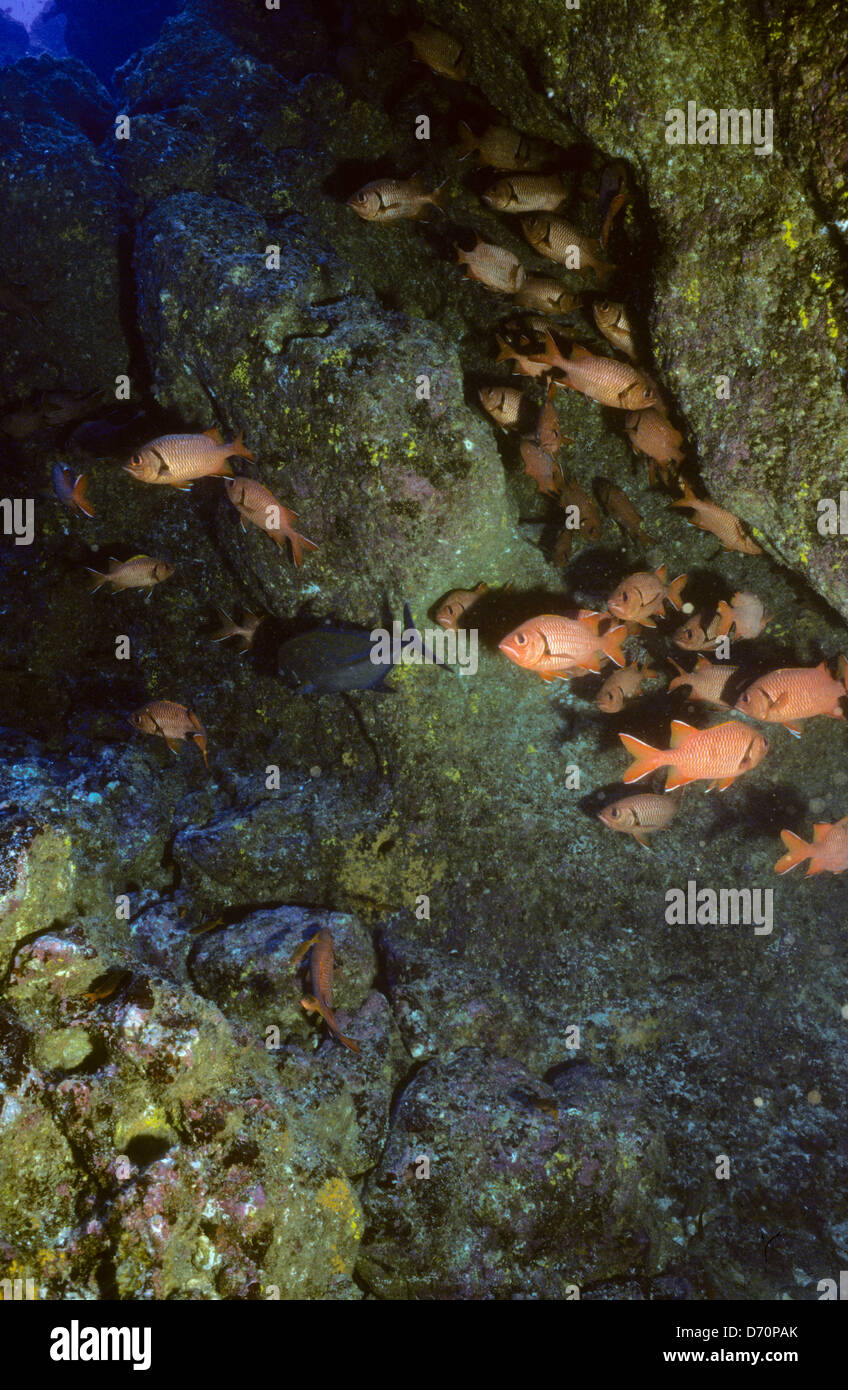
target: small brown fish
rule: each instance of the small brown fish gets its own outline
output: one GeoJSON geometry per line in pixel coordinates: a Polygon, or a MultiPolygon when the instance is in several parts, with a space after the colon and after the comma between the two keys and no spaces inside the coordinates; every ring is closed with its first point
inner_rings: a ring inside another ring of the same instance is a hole
{"type": "Polygon", "coordinates": [[[442,192],[446,183],[429,192],[416,174],[412,179],[404,181],[387,178],[374,181],[361,188],[347,201],[347,205],[365,221],[387,224],[400,220],[421,218],[429,205],[442,209],[442,192]]]}
{"type": "Polygon", "coordinates": [[[147,555],[139,554],[123,562],[110,557],[108,573],[103,573],[86,566],[87,571],[92,577],[90,592],[93,594],[106,585],[111,585],[113,592],[137,588],[148,590],[148,599],[154,587],[168,579],[174,572],[174,567],[147,555]]]}
{"type": "Polygon", "coordinates": [[[731,707],[722,697],[730,678],[740,667],[722,662],[714,663],[699,655],[694,669],[688,672],[672,659],[671,663],[680,674],[669,683],[668,689],[669,693],[679,688],[690,687],[688,698],[694,701],[702,702],[726,709],[731,707]]]}
{"type": "Polygon", "coordinates": [[[201,752],[204,763],[208,769],[206,732],[196,715],[184,706],[170,701],[162,700],[152,702],[129,716],[129,724],[139,732],[163,737],[172,752],[178,753],[181,740],[193,740],[201,752]]]}
{"type": "Polygon", "coordinates": [[[496,335],[496,341],[500,350],[495,360],[496,364],[510,360],[515,362],[514,373],[532,377],[543,376],[548,370],[546,366],[524,354],[504,340],[500,335],[496,335]]]}
{"type": "Polygon", "coordinates": [[[136,479],[143,483],[167,485],[183,490],[190,488],[195,480],[209,476],[231,477],[232,473],[227,461],[232,455],[253,460],[253,454],[245,447],[240,432],[232,443],[225,443],[216,427],[203,433],[164,436],[153,440],[134,454],[123,469],[136,479]]]}
{"type": "Polygon", "coordinates": [[[222,642],[232,638],[237,638],[236,648],[242,655],[247,653],[252,646],[259,626],[264,620],[264,615],[257,615],[244,608],[241,623],[237,623],[225,613],[222,609],[218,609],[223,625],[209,636],[209,640],[215,642],[222,642]]]}
{"type": "Polygon", "coordinates": [[[435,615],[435,621],[442,627],[447,630],[457,631],[461,621],[481,596],[488,592],[488,585],[482,581],[472,590],[457,589],[450,592],[437,609],[435,615]]]}
{"type": "Polygon", "coordinates": [[[649,481],[654,482],[654,464],[658,466],[663,482],[668,483],[685,457],[682,451],[683,437],[671,424],[663,413],[654,407],[645,410],[631,412],[626,416],[624,424],[625,431],[635,452],[649,459],[649,481]]]}
{"type": "Polygon", "coordinates": [[[320,929],[318,933],[297,948],[290,959],[290,966],[296,966],[310,951],[310,981],[313,993],[300,1001],[305,1011],[320,1013],[334,1037],[352,1052],[360,1053],[360,1046],[357,1041],[342,1034],[337,1024],[333,1010],[334,943],[332,934],[327,927],[320,929]]]}
{"type": "Polygon", "coordinates": [[[283,506],[269,490],[257,481],[246,477],[228,477],[225,481],[225,488],[229,500],[240,514],[242,529],[246,530],[245,522],[249,522],[269,535],[279,547],[283,547],[287,539],[290,544],[294,563],[297,568],[302,564],[304,551],[318,549],[317,544],[296,531],[293,523],[297,518],[297,514],[283,506]]]}
{"type": "Polygon", "coordinates": [[[719,639],[718,628],[721,622],[717,614],[705,625],[702,617],[694,615],[684,622],[672,635],[672,641],[684,650],[697,652],[715,650],[719,639]]]}
{"type": "Polygon", "coordinates": [[[622,489],[603,478],[597,478],[594,485],[601,504],[623,532],[628,535],[638,544],[648,547],[654,544],[653,539],[647,534],[642,523],[642,518],[622,489]]]}
{"type": "Polygon", "coordinates": [[[551,555],[552,563],[559,567],[564,568],[568,563],[572,552],[574,531],[564,528],[557,537],[551,555]]]}
{"type": "Polygon", "coordinates": [[[479,388],[478,396],[484,409],[496,423],[505,428],[518,428],[525,399],[523,392],[515,388],[498,386],[479,388]]]}
{"type": "Polygon", "coordinates": [[[488,206],[501,213],[555,212],[568,198],[568,191],[559,174],[536,174],[518,173],[501,178],[482,194],[482,199],[488,206]]]}
{"type": "Polygon", "coordinates": [[[96,514],[87,494],[87,482],[85,474],[81,474],[74,480],[73,470],[67,465],[56,463],[53,467],[51,473],[53,487],[57,497],[68,509],[90,518],[96,514]]]}
{"type": "Polygon", "coordinates": [[[479,164],[507,172],[539,170],[546,164],[547,148],[543,142],[534,140],[507,126],[492,125],[480,136],[475,136],[466,122],[459,122],[459,137],[462,150],[461,159],[476,151],[479,155],[479,164]]]}
{"type": "Polygon", "coordinates": [[[522,217],[521,225],[526,239],[538,254],[576,271],[593,270],[602,285],[617,267],[603,261],[599,254],[600,248],[596,240],[586,236],[563,218],[543,213],[522,217]]]}
{"type": "Polygon", "coordinates": [[[611,714],[619,712],[623,709],[625,702],[635,697],[641,692],[644,682],[657,677],[658,672],[634,663],[613,672],[603,683],[596,698],[596,705],[603,712],[611,714]]]}
{"type": "Polygon", "coordinates": [[[653,615],[663,615],[665,602],[679,610],[682,606],[682,592],[688,576],[682,575],[667,584],[667,568],[663,564],[654,572],[638,572],[623,579],[607,602],[607,609],[620,619],[648,627],[654,627],[653,615]]]}
{"type": "Polygon", "coordinates": [[[599,331],[616,350],[622,352],[634,362],[636,357],[631,325],[624,305],[606,300],[599,300],[593,306],[593,315],[599,331]]]}
{"type": "Polygon", "coordinates": [[[479,237],[472,251],[465,251],[456,244],[457,264],[466,266],[468,279],[477,281],[492,291],[507,294],[514,294],[524,282],[525,270],[517,256],[503,247],[485,242],[479,237]]]}
{"type": "Polygon", "coordinates": [[[603,221],[599,239],[600,248],[606,248],[610,232],[615,218],[631,198],[626,167],[621,161],[615,161],[603,169],[599,183],[598,196],[603,221]]]}
{"type": "Polygon", "coordinates": [[[626,410],[642,410],[656,404],[655,388],[643,372],[630,364],[593,354],[579,344],[573,344],[570,358],[563,357],[549,332],[545,337],[546,351],[537,358],[550,367],[563,372],[564,376],[556,379],[557,385],[578,391],[603,405],[626,410]]]}
{"type": "Polygon", "coordinates": [[[558,499],[563,480],[561,468],[551,453],[541,448],[535,440],[526,437],[521,440],[519,447],[520,455],[524,464],[524,473],[534,481],[542,494],[558,499]]]}
{"type": "Polygon", "coordinates": [[[609,805],[598,814],[599,819],[612,830],[630,834],[643,848],[650,848],[646,836],[669,825],[679,809],[679,798],[672,795],[644,793],[624,797],[609,805]]]}
{"type": "Polygon", "coordinates": [[[602,531],[602,520],[594,501],[584,490],[576,479],[568,474],[563,474],[563,479],[558,492],[558,501],[567,513],[567,522],[577,520],[580,532],[586,540],[595,543],[600,539],[602,531]],[[568,516],[571,508],[576,508],[576,515],[568,516]]]}
{"type": "Polygon", "coordinates": [[[552,393],[550,388],[545,401],[542,406],[537,420],[535,438],[539,446],[555,457],[563,442],[574,443],[574,440],[562,433],[552,393]]]}
{"type": "Polygon", "coordinates": [[[111,997],[131,979],[131,971],[120,967],[112,967],[91,981],[88,990],[82,994],[81,998],[90,1003],[100,1002],[111,997]]]}
{"type": "Polygon", "coordinates": [[[408,31],[405,37],[412,45],[416,58],[438,75],[460,82],[466,81],[468,76],[467,57],[464,45],[444,30],[426,22],[420,29],[408,31]]]}
{"type": "Polygon", "coordinates": [[[739,591],[734,594],[730,604],[724,601],[719,602],[717,612],[720,621],[716,635],[725,636],[734,630],[734,640],[757,638],[771,621],[771,617],[766,617],[763,602],[753,592],[739,591]]]}
{"type": "Polygon", "coordinates": [[[725,549],[753,555],[763,554],[762,549],[746,534],[742,522],[732,513],[709,499],[703,500],[696,498],[690,487],[684,483],[684,497],[670,505],[675,508],[689,508],[694,514],[689,520],[692,525],[713,534],[725,549]]]}
{"type": "MultiPolygon", "coordinates": [[[[520,307],[545,314],[568,315],[580,307],[580,300],[578,296],[571,293],[554,277],[526,275],[523,284],[514,296],[516,304],[520,307]]],[[[542,332],[546,326],[542,321],[542,332]]]]}

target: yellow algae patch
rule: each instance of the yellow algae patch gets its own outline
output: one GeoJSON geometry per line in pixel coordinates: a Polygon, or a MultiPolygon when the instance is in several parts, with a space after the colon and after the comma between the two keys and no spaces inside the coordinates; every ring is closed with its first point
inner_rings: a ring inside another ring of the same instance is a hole
{"type": "Polygon", "coordinates": [[[682,297],[686,303],[690,304],[695,308],[699,307],[700,297],[700,291],[697,276],[682,293],[682,297]]]}
{"type": "Polygon", "coordinates": [[[247,355],[243,355],[236,363],[229,373],[230,380],[235,384],[245,389],[249,389],[250,376],[249,369],[249,360],[247,355]]]}
{"type": "Polygon", "coordinates": [[[356,835],[339,856],[337,879],[339,887],[357,902],[360,911],[366,914],[369,908],[408,905],[413,905],[421,891],[431,892],[434,885],[442,881],[447,871],[447,859],[431,857],[397,839],[395,827],[385,826],[368,842],[364,833],[356,835]]]}
{"type": "Polygon", "coordinates": [[[783,223],[782,239],[784,243],[790,250],[798,249],[799,243],[793,236],[793,223],[787,219],[783,223]]]}

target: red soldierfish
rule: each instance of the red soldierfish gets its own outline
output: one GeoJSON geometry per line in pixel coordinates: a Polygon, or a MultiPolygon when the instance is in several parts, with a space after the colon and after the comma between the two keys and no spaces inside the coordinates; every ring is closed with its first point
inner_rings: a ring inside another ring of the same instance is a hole
{"type": "Polygon", "coordinates": [[[313,993],[301,1000],[302,1007],[308,1012],[320,1013],[334,1037],[352,1052],[360,1053],[360,1046],[357,1041],[342,1034],[338,1026],[333,1010],[334,943],[332,934],[328,928],[321,928],[317,934],[299,946],[291,957],[290,965],[294,966],[310,951],[310,981],[313,993]]]}
{"type": "Polygon", "coordinates": [[[253,454],[245,447],[240,432],[232,443],[225,443],[216,427],[204,433],[162,436],[142,447],[123,468],[136,479],[144,483],[169,485],[182,490],[190,488],[194,480],[207,476],[232,476],[227,460],[233,455],[253,460],[253,454]]]}
{"type": "Polygon", "coordinates": [[[627,363],[593,354],[579,344],[573,344],[570,358],[563,357],[550,334],[545,333],[546,352],[535,356],[536,360],[563,373],[563,378],[554,378],[558,386],[575,390],[605,406],[630,411],[646,409],[656,404],[656,394],[653,384],[639,369],[627,363]]]}
{"type": "Polygon", "coordinates": [[[457,264],[466,266],[468,279],[475,280],[494,292],[513,295],[524,282],[526,272],[518,257],[504,247],[478,239],[472,251],[465,251],[456,244],[457,264]]]}
{"type": "Polygon", "coordinates": [[[765,617],[763,602],[753,593],[740,591],[734,594],[730,604],[724,601],[719,602],[717,610],[719,621],[718,636],[728,635],[734,629],[734,640],[755,638],[761,634],[772,619],[765,617]]]}
{"type": "Polygon", "coordinates": [[[699,730],[681,721],[673,720],[671,726],[671,748],[667,750],[654,748],[638,738],[625,734],[618,735],[626,749],[635,760],[622,777],[625,783],[631,783],[664,766],[672,769],[664,787],[666,792],[696,780],[711,780],[711,789],[725,790],[739,776],[753,769],[760,761],[767,750],[766,739],[741,721],[729,720],[704,730],[699,730]]]}
{"type": "Polygon", "coordinates": [[[131,726],[140,732],[163,737],[172,752],[178,753],[180,741],[188,739],[194,741],[201,752],[204,763],[208,768],[206,733],[197,716],[185,707],[170,701],[154,701],[128,717],[131,726]]]}
{"type": "Polygon", "coordinates": [[[635,697],[641,692],[644,682],[657,677],[658,672],[634,663],[612,673],[605,681],[601,687],[596,698],[596,705],[602,711],[609,714],[620,712],[624,707],[625,702],[635,697]]]}
{"type": "Polygon", "coordinates": [[[669,693],[679,688],[690,687],[688,699],[695,701],[702,702],[726,709],[731,708],[722,697],[729,679],[740,668],[724,663],[711,663],[704,656],[699,656],[694,669],[689,673],[674,661],[670,662],[680,674],[669,683],[668,689],[669,693]]]}
{"type": "Polygon", "coordinates": [[[295,567],[302,564],[304,551],[317,549],[318,545],[296,531],[293,524],[298,515],[283,506],[266,487],[253,479],[242,477],[229,477],[225,482],[227,496],[240,515],[243,530],[246,521],[263,530],[281,547],[289,540],[295,567]]]}
{"type": "Polygon", "coordinates": [[[630,834],[643,848],[650,849],[646,836],[669,825],[679,809],[679,797],[653,793],[642,793],[623,797],[598,812],[598,818],[612,830],[630,834]]]}
{"type": "Polygon", "coordinates": [[[775,871],[779,874],[786,873],[809,858],[810,862],[806,877],[823,872],[842,873],[848,866],[848,817],[844,817],[833,824],[821,823],[814,826],[812,843],[808,843],[789,830],[782,830],[779,834],[788,852],[775,864],[775,871]]]}
{"type": "Polygon", "coordinates": [[[839,701],[845,696],[848,671],[844,657],[839,658],[839,668],[842,679],[833,679],[824,661],[815,667],[784,668],[770,672],[756,680],[742,692],[736,704],[736,709],[760,721],[783,724],[793,735],[800,736],[799,721],[820,715],[844,719],[844,713],[839,701]]]}
{"type": "Polygon", "coordinates": [[[661,615],[665,601],[678,610],[682,605],[682,592],[687,579],[685,574],[666,585],[667,571],[663,564],[654,573],[638,572],[622,581],[607,602],[607,609],[617,617],[647,627],[654,627],[653,615],[661,615]]]}
{"type": "Polygon", "coordinates": [[[710,500],[697,499],[691,489],[684,483],[684,494],[683,498],[670,504],[675,508],[689,508],[694,514],[689,520],[692,525],[713,534],[725,549],[754,555],[763,554],[762,549],[746,534],[741,522],[734,514],[710,500]]]}
{"type": "Polygon", "coordinates": [[[622,645],[628,634],[623,623],[600,634],[599,628],[606,615],[581,610],[576,620],[557,615],[541,615],[522,624],[501,641],[498,649],[518,666],[536,672],[545,682],[560,677],[563,671],[574,666],[596,673],[600,671],[602,662],[607,659],[620,666],[627,664],[622,645]]]}
{"type": "Polygon", "coordinates": [[[442,192],[446,183],[429,192],[416,174],[412,179],[406,181],[387,178],[374,181],[361,188],[347,201],[347,205],[364,220],[381,224],[391,223],[399,220],[421,218],[429,205],[442,209],[442,192]]]}

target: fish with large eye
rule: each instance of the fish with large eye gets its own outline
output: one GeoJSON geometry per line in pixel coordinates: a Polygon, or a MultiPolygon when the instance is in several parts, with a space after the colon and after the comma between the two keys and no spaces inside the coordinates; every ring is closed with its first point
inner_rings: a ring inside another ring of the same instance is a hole
{"type": "Polygon", "coordinates": [[[670,749],[655,748],[632,735],[620,734],[619,738],[634,761],[624,774],[623,781],[630,784],[661,768],[670,768],[665,787],[666,793],[695,780],[710,780],[712,789],[725,790],[739,776],[757,766],[769,747],[762,735],[752,732],[751,727],[737,720],[729,720],[701,731],[679,720],[673,720],[671,726],[670,749]]]}
{"type": "Polygon", "coordinates": [[[442,210],[442,192],[445,182],[432,191],[428,191],[418,175],[417,175],[407,181],[388,178],[373,181],[359,190],[348,200],[347,205],[364,220],[384,224],[420,218],[426,211],[428,206],[434,206],[442,210]]]}
{"type": "Polygon", "coordinates": [[[598,812],[598,818],[610,829],[630,835],[645,849],[651,849],[646,837],[669,825],[679,809],[679,796],[651,793],[642,793],[624,797],[598,812]]]}
{"type": "Polygon", "coordinates": [[[654,616],[663,615],[665,602],[677,609],[682,608],[682,592],[688,576],[682,575],[668,584],[666,566],[662,565],[654,572],[638,572],[624,579],[607,601],[607,609],[620,619],[637,623],[642,626],[655,627],[654,616]]]}
{"type": "Polygon", "coordinates": [[[545,336],[546,351],[532,359],[564,374],[553,379],[558,387],[577,391],[605,406],[630,411],[639,411],[655,405],[658,401],[655,388],[646,375],[631,364],[593,354],[579,344],[573,344],[570,357],[563,357],[549,332],[545,336]]]}

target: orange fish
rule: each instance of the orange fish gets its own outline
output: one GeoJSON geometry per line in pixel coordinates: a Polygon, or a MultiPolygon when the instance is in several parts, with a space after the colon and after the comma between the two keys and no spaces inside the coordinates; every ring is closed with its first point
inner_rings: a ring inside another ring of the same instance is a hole
{"type": "Polygon", "coordinates": [[[600,300],[593,305],[593,315],[599,331],[616,350],[625,353],[633,362],[636,357],[631,325],[624,305],[606,300],[600,300]]]}
{"type": "Polygon", "coordinates": [[[646,410],[630,412],[625,418],[624,427],[634,452],[649,459],[649,481],[653,483],[655,474],[654,464],[659,469],[663,482],[668,482],[684,459],[682,448],[683,435],[672,426],[666,417],[659,409],[653,407],[646,410]]]}
{"type": "Polygon", "coordinates": [[[81,998],[89,1002],[98,1002],[111,997],[120,987],[128,982],[131,977],[130,971],[120,967],[113,967],[90,982],[89,990],[82,994],[81,998]]]}
{"type": "Polygon", "coordinates": [[[570,293],[555,277],[549,277],[526,275],[524,282],[514,297],[518,306],[544,314],[566,315],[575,311],[580,305],[579,297],[570,293]]]}
{"type": "Polygon", "coordinates": [[[666,767],[672,769],[664,787],[667,792],[696,780],[711,780],[711,789],[725,790],[739,776],[755,768],[768,749],[764,737],[740,721],[729,720],[704,730],[699,730],[679,720],[673,720],[671,726],[671,746],[669,750],[653,748],[642,740],[626,734],[618,735],[634,761],[622,777],[625,784],[637,781],[655,770],[666,767]]]}
{"type": "Polygon", "coordinates": [[[266,532],[278,546],[283,547],[286,539],[290,542],[294,564],[298,567],[303,563],[303,551],[317,549],[318,545],[297,532],[293,525],[297,515],[279,503],[272,493],[260,483],[247,477],[230,477],[225,482],[227,496],[240,515],[242,528],[246,531],[245,520],[266,532]]]}
{"type": "Polygon", "coordinates": [[[753,592],[738,591],[734,594],[730,604],[724,601],[719,602],[717,612],[719,620],[718,636],[728,635],[734,629],[734,640],[756,638],[764,631],[771,619],[766,617],[763,603],[753,592]]]}
{"type": "Polygon", "coordinates": [[[624,491],[604,478],[596,478],[594,483],[596,492],[604,508],[623,532],[631,537],[637,544],[648,547],[654,544],[653,539],[646,533],[641,517],[624,491]]]}
{"type": "Polygon", "coordinates": [[[519,448],[524,467],[524,473],[533,480],[542,494],[558,500],[563,481],[563,475],[560,467],[551,453],[543,449],[533,439],[523,438],[520,443],[519,448]]]}
{"type": "Polygon", "coordinates": [[[240,432],[232,443],[225,443],[217,427],[200,434],[169,435],[157,438],[140,449],[123,468],[136,479],[144,483],[169,485],[182,490],[190,488],[193,481],[206,476],[232,476],[227,460],[232,456],[243,457],[252,460],[254,455],[245,447],[240,432]]]}
{"type": "Polygon", "coordinates": [[[794,736],[800,736],[799,721],[820,715],[836,718],[845,718],[839,700],[845,696],[848,671],[844,657],[839,658],[842,679],[833,679],[824,661],[815,667],[784,668],[770,672],[756,680],[742,692],[735,706],[737,710],[763,722],[783,724],[794,736]]]}
{"type": "Polygon", "coordinates": [[[570,474],[561,474],[562,480],[558,489],[557,500],[564,509],[576,508],[579,521],[579,530],[586,540],[595,543],[600,539],[602,532],[602,520],[594,501],[570,474]]]}
{"type": "Polygon", "coordinates": [[[556,211],[568,197],[568,191],[559,174],[540,174],[518,173],[500,179],[482,194],[482,200],[490,207],[499,212],[513,214],[540,211],[556,211]]]}
{"type": "Polygon", "coordinates": [[[334,1037],[352,1052],[360,1053],[359,1042],[342,1034],[337,1024],[333,1010],[334,943],[332,934],[328,928],[321,928],[318,933],[297,948],[290,959],[290,965],[295,966],[310,951],[310,981],[313,993],[301,1000],[302,1007],[308,1012],[320,1013],[334,1037]]]}
{"type": "Polygon", "coordinates": [[[662,614],[665,601],[678,610],[682,607],[681,596],[688,576],[682,575],[666,585],[667,570],[664,564],[654,572],[637,572],[622,581],[607,602],[607,609],[617,617],[647,627],[655,627],[652,616],[662,614]]]}
{"type": "Polygon", "coordinates": [[[190,739],[194,741],[201,752],[205,764],[208,768],[206,732],[196,715],[185,707],[170,701],[154,701],[129,716],[129,722],[134,729],[144,733],[163,737],[172,752],[178,753],[180,741],[190,739]]]}
{"type": "Polygon", "coordinates": [[[596,704],[599,709],[608,714],[617,713],[623,709],[625,702],[639,694],[645,681],[656,678],[659,673],[646,667],[634,663],[612,673],[602,685],[596,698],[596,704]]]}
{"type": "Polygon", "coordinates": [[[484,409],[498,425],[505,429],[518,427],[525,399],[524,393],[520,389],[508,387],[485,387],[478,390],[478,396],[484,409]]]}
{"type": "Polygon", "coordinates": [[[483,241],[479,236],[472,251],[465,251],[456,244],[457,264],[466,266],[468,279],[477,281],[496,293],[513,294],[524,282],[526,272],[517,256],[501,246],[483,241]]]}
{"type": "Polygon", "coordinates": [[[497,364],[512,359],[515,363],[514,372],[529,377],[537,377],[545,375],[547,369],[545,365],[522,353],[508,343],[500,336],[496,334],[496,341],[500,350],[495,360],[497,364]]]}
{"type": "Polygon", "coordinates": [[[806,877],[823,872],[842,873],[848,866],[848,816],[832,824],[822,823],[814,825],[812,844],[787,829],[779,833],[787,851],[775,865],[775,872],[783,875],[807,859],[811,860],[806,877]]]}
{"type": "Polygon", "coordinates": [[[545,213],[539,213],[521,218],[521,226],[526,239],[538,254],[579,272],[589,268],[593,270],[602,285],[616,267],[601,260],[599,243],[593,238],[586,236],[563,218],[545,213]]]}
{"type": "Polygon", "coordinates": [[[573,344],[570,358],[564,358],[548,332],[545,337],[546,353],[537,355],[536,360],[564,373],[563,379],[555,379],[558,386],[575,390],[606,406],[630,411],[646,409],[656,403],[656,393],[653,385],[644,373],[632,365],[593,354],[579,344],[573,344]]]}
{"type": "Polygon", "coordinates": [[[691,509],[694,514],[689,520],[692,525],[715,535],[723,547],[729,550],[754,555],[763,553],[761,548],[745,533],[742,523],[735,515],[708,499],[697,499],[689,486],[684,484],[684,497],[670,505],[676,508],[683,507],[691,509]]]}
{"type": "Polygon", "coordinates": [[[555,457],[563,442],[574,443],[573,439],[563,435],[554,403],[549,392],[548,396],[542,406],[537,420],[535,437],[537,445],[555,457]]]}
{"type": "Polygon", "coordinates": [[[689,699],[706,703],[727,709],[731,707],[721,698],[730,678],[739,668],[725,663],[711,663],[704,656],[699,656],[694,669],[689,672],[672,660],[671,663],[680,674],[671,680],[668,687],[669,694],[679,688],[690,687],[689,699]]]}
{"type": "Polygon", "coordinates": [[[139,554],[123,562],[110,557],[108,573],[102,573],[90,567],[85,568],[93,577],[91,592],[96,592],[104,585],[111,585],[114,592],[125,589],[144,588],[148,590],[148,599],[154,586],[168,579],[174,573],[174,567],[151,557],[139,554]]]}
{"type": "Polygon", "coordinates": [[[208,640],[215,642],[221,642],[234,637],[237,638],[236,649],[243,655],[252,647],[255,636],[259,626],[264,620],[264,615],[257,615],[246,609],[239,625],[221,609],[217,609],[223,621],[222,627],[210,635],[208,640]]]}
{"type": "Polygon", "coordinates": [[[416,174],[411,180],[382,179],[371,182],[359,190],[348,200],[347,205],[364,220],[384,224],[404,219],[416,219],[424,215],[429,204],[442,210],[442,192],[447,180],[432,191],[428,191],[416,174]]]}
{"type": "Polygon", "coordinates": [[[626,166],[620,161],[616,161],[605,167],[602,172],[599,184],[598,195],[603,221],[599,242],[601,248],[605,248],[614,219],[631,198],[630,191],[628,186],[626,166]]]}
{"type": "Polygon", "coordinates": [[[598,818],[612,830],[629,834],[644,848],[649,849],[647,836],[668,826],[679,810],[679,797],[653,793],[643,793],[623,797],[598,812],[598,818]]]}
{"type": "Polygon", "coordinates": [[[76,511],[89,518],[95,515],[94,509],[87,496],[87,482],[85,474],[81,474],[74,480],[73,472],[69,466],[58,463],[52,467],[52,481],[55,493],[61,502],[72,511],[76,511]]]}
{"type": "Polygon", "coordinates": [[[408,31],[405,37],[412,45],[416,58],[437,74],[456,81],[464,82],[468,77],[467,58],[463,44],[441,28],[430,24],[424,24],[419,30],[408,31]]]}
{"type": "Polygon", "coordinates": [[[447,597],[439,606],[435,614],[435,620],[439,625],[447,630],[457,631],[460,623],[479,598],[488,592],[488,585],[482,581],[472,591],[459,589],[450,592],[447,597]]]}
{"type": "Polygon", "coordinates": [[[672,641],[684,650],[699,652],[717,649],[719,637],[718,631],[720,619],[715,614],[705,628],[702,617],[694,616],[686,620],[672,635],[672,641]]]}
{"type": "Polygon", "coordinates": [[[507,172],[515,172],[540,169],[546,161],[546,148],[542,142],[531,139],[515,129],[504,126],[492,125],[480,136],[475,136],[466,122],[459,122],[459,135],[463,158],[477,151],[480,164],[507,172]]]}
{"type": "Polygon", "coordinates": [[[622,645],[627,635],[625,625],[619,625],[601,634],[598,629],[605,615],[581,609],[576,620],[557,615],[541,615],[522,624],[501,641],[498,649],[518,666],[536,672],[545,682],[560,677],[570,667],[579,667],[584,671],[599,672],[603,661],[607,658],[620,667],[626,663],[622,645]]]}

